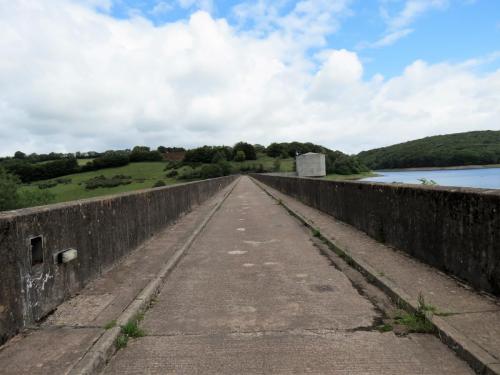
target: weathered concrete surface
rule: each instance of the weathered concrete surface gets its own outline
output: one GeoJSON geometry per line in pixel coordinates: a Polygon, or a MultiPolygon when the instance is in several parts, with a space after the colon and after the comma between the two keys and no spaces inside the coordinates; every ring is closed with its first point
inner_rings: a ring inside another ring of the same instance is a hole
{"type": "Polygon", "coordinates": [[[247,178],[243,177],[177,268],[173,271],[154,305],[146,314],[142,325],[148,336],[133,340],[113,358],[105,372],[109,374],[163,374],[168,373],[201,374],[325,373],[350,374],[472,374],[470,368],[434,337],[429,335],[413,335],[398,337],[391,332],[381,333],[373,328],[381,317],[372,304],[357,292],[345,275],[332,266],[327,258],[323,257],[313,245],[308,234],[301,225],[247,178]]]}
{"type": "Polygon", "coordinates": [[[195,208],[196,209],[180,218],[177,222],[159,233],[125,258],[114,267],[82,289],[79,294],[63,303],[41,324],[13,338],[0,348],[0,374],[65,374],[80,360],[93,344],[105,331],[104,326],[119,317],[122,313],[150,281],[157,277],[159,271],[171,258],[175,252],[185,244],[186,240],[228,192],[229,187],[195,208]]]}
{"type": "Polygon", "coordinates": [[[467,282],[475,288],[500,295],[500,190],[494,190],[381,184],[345,181],[333,181],[254,174],[255,178],[274,188],[363,231],[379,241],[402,250],[414,257],[457,277],[467,282]]]}
{"type": "Polygon", "coordinates": [[[433,268],[418,261],[403,253],[374,240],[359,230],[276,190],[265,185],[260,185],[268,192],[281,201],[284,205],[320,231],[322,235],[337,247],[347,252],[353,260],[371,270],[373,278],[380,279],[392,288],[395,294],[408,296],[413,304],[417,304],[418,295],[422,293],[428,303],[436,307],[438,312],[445,315],[434,318],[445,322],[460,341],[458,344],[471,351],[485,364],[493,368],[500,365],[500,300],[476,292],[433,268]]]}
{"type": "MultiPolygon", "coordinates": [[[[0,263],[3,267],[0,276],[0,344],[24,327],[34,324],[100,274],[152,236],[195,206],[201,203],[234,181],[234,176],[220,178],[173,186],[48,206],[0,213],[0,263]],[[43,263],[32,265],[30,238],[43,235],[43,263]],[[54,261],[54,254],[72,247],[78,251],[78,259],[67,264],[59,264],[54,261]]],[[[94,304],[90,299],[81,303],[94,304]]],[[[95,303],[101,304],[101,299],[95,303]]]]}

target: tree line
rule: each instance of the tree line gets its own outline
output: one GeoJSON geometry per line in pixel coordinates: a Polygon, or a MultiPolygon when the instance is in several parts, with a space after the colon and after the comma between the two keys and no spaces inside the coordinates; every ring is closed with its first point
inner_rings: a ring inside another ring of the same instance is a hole
{"type": "Polygon", "coordinates": [[[413,168],[418,167],[439,167],[496,164],[500,164],[500,131],[474,131],[472,132],[458,133],[446,135],[433,136],[385,147],[362,152],[357,157],[371,169],[413,168]]]}

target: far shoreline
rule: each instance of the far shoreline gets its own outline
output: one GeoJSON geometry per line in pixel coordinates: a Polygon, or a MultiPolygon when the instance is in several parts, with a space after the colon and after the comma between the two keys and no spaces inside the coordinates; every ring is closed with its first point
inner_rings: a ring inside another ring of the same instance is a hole
{"type": "Polygon", "coordinates": [[[500,168],[500,164],[489,164],[485,165],[469,165],[459,166],[437,167],[422,167],[406,168],[384,169],[379,169],[372,171],[376,173],[379,172],[394,172],[417,171],[423,171],[446,170],[457,170],[480,169],[489,169],[500,168]]]}

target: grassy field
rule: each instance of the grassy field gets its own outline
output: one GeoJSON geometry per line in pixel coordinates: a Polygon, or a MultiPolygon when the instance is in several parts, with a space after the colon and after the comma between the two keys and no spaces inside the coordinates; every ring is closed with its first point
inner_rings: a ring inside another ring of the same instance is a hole
{"type": "Polygon", "coordinates": [[[369,177],[373,177],[378,176],[377,174],[370,171],[371,172],[366,172],[358,174],[347,175],[331,174],[324,177],[324,179],[332,180],[336,181],[347,180],[358,180],[369,177]]]}
{"type": "MultiPolygon", "coordinates": [[[[167,178],[164,170],[167,162],[142,162],[138,163],[132,163],[122,167],[103,169],[99,170],[68,175],[63,177],[72,179],[70,183],[66,184],[61,183],[45,190],[53,194],[55,199],[50,203],[55,203],[114,194],[153,187],[156,181],[162,180],[168,185],[177,183],[188,182],[178,180],[174,178],[167,178]],[[132,177],[132,183],[108,188],[100,188],[89,190],[85,189],[85,181],[101,175],[108,178],[118,175],[123,175],[132,177]]],[[[259,155],[258,160],[241,162],[230,162],[237,169],[247,165],[263,164],[265,170],[272,170],[274,166],[274,159],[265,155],[259,155]]],[[[293,171],[293,158],[280,159],[280,168],[282,172],[293,171]]],[[[39,190],[38,184],[49,182],[58,179],[50,179],[52,180],[38,181],[21,187],[21,190],[39,190]]],[[[93,159],[78,159],[78,165],[84,165],[93,159]]]]}
{"type": "MultiPolygon", "coordinates": [[[[80,199],[113,194],[152,187],[156,181],[162,180],[167,184],[179,183],[176,179],[166,178],[164,169],[166,164],[165,162],[142,162],[140,163],[131,163],[125,166],[75,174],[65,176],[65,178],[71,178],[71,183],[67,184],[60,184],[46,190],[54,194],[55,198],[52,203],[62,202],[80,199]],[[83,182],[94,177],[102,175],[106,177],[112,177],[119,174],[131,176],[133,180],[131,184],[118,186],[110,188],[99,188],[92,190],[86,190],[83,182]]],[[[41,182],[37,182],[23,186],[22,189],[39,189],[37,185],[41,182]]]]}
{"type": "Polygon", "coordinates": [[[95,159],[89,158],[85,159],[77,159],[77,162],[79,166],[81,166],[85,165],[95,159]]]}
{"type": "MultiPolygon", "coordinates": [[[[109,195],[136,190],[150,188],[159,180],[163,180],[167,185],[186,182],[186,180],[178,180],[175,178],[167,178],[165,170],[166,162],[142,162],[138,163],[131,163],[125,166],[114,168],[110,168],[87,172],[72,174],[63,177],[72,180],[68,184],[60,183],[53,187],[48,188],[43,190],[50,192],[55,198],[49,203],[56,203],[101,196],[109,195]],[[130,176],[132,179],[132,183],[108,188],[98,188],[90,190],[86,190],[84,182],[88,180],[102,175],[108,178],[118,175],[130,176]]],[[[246,166],[254,166],[257,164],[262,164],[265,170],[272,171],[275,166],[275,159],[264,154],[258,154],[258,160],[239,162],[230,161],[234,169],[238,170],[246,166]]],[[[284,159],[280,159],[280,171],[285,172],[293,171],[293,158],[288,158],[284,159]]],[[[22,186],[20,190],[40,190],[38,185],[57,180],[56,178],[51,180],[38,181],[22,186]]],[[[77,159],[79,165],[84,165],[93,159],[77,159]]]]}

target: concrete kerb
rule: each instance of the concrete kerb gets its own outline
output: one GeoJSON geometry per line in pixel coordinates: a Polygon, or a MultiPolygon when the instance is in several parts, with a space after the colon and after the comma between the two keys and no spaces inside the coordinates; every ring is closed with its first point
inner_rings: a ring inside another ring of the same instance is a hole
{"type": "Polygon", "coordinates": [[[101,371],[107,363],[116,352],[116,341],[121,333],[121,326],[133,321],[137,320],[138,315],[147,310],[153,299],[159,291],[165,280],[182,258],[198,236],[234,189],[239,180],[235,180],[229,190],[210,212],[202,222],[193,232],[183,245],[178,249],[161,270],[155,278],[148,283],[136,297],[120,315],[116,320],[117,326],[107,330],[94,342],[92,346],[81,359],[68,373],[71,375],[86,375],[95,374],[101,371]]]}
{"type": "MultiPolygon", "coordinates": [[[[387,278],[378,274],[373,268],[362,260],[352,256],[348,249],[338,245],[335,240],[323,236],[317,227],[312,222],[290,207],[278,197],[268,190],[264,184],[252,178],[251,180],[273,199],[281,204],[290,214],[296,218],[311,230],[316,231],[318,237],[328,245],[329,250],[320,249],[322,253],[331,259],[331,255],[330,250],[345,260],[352,267],[356,269],[364,275],[368,281],[380,289],[386,294],[401,308],[411,312],[416,312],[418,307],[418,302],[405,293],[404,291],[387,278]]],[[[500,367],[497,359],[493,357],[486,351],[463,335],[454,328],[449,325],[445,320],[438,316],[427,313],[427,319],[431,322],[435,329],[440,340],[450,348],[457,353],[458,356],[469,364],[477,374],[492,375],[500,375],[500,367]]]]}

